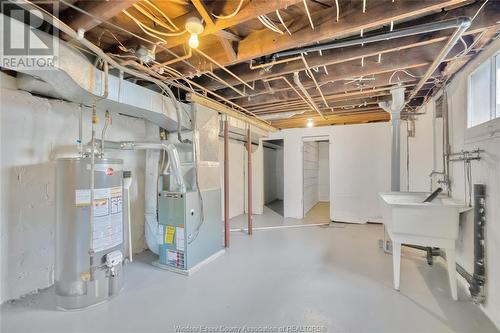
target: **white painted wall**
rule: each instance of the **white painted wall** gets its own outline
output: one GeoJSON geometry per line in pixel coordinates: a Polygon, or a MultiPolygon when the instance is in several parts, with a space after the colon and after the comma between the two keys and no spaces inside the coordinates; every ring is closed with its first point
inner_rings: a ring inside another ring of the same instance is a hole
{"type": "Polygon", "coordinates": [[[319,202],[319,189],[318,185],[319,167],[319,149],[318,142],[313,141],[311,142],[303,142],[303,197],[304,215],[313,207],[319,202]]]}
{"type": "Polygon", "coordinates": [[[332,220],[356,223],[364,223],[368,221],[376,222],[380,221],[382,215],[379,194],[381,192],[390,190],[391,132],[389,123],[353,125],[335,127],[330,149],[331,173],[331,205],[333,205],[333,211],[332,220]]]}
{"type": "Polygon", "coordinates": [[[409,169],[409,191],[426,192],[430,191],[430,179],[429,175],[432,170],[442,171],[442,165],[435,167],[433,158],[434,144],[434,135],[433,130],[435,122],[434,115],[434,104],[427,104],[419,111],[426,114],[419,116],[415,122],[416,136],[407,138],[407,123],[402,121],[401,128],[401,191],[408,191],[408,186],[407,169],[409,169]],[[407,167],[407,139],[409,150],[409,164],[407,167]]]}
{"type": "MultiPolygon", "coordinates": [[[[230,218],[246,213],[247,201],[247,151],[244,143],[240,141],[229,139],[229,214],[230,218]]],[[[261,146],[252,153],[253,189],[253,214],[262,214],[264,202],[264,183],[263,148],[261,146]]],[[[219,159],[222,166],[224,162],[224,156],[223,139],[219,139],[219,159]]],[[[224,186],[223,172],[225,172],[221,166],[220,174],[222,190],[224,186]]],[[[224,209],[223,190],[221,191],[222,199],[222,209],[224,209]]]]}
{"type": "MultiPolygon", "coordinates": [[[[259,143],[258,147],[253,146],[252,159],[252,210],[253,214],[263,214],[264,198],[264,156],[262,143],[259,143]]],[[[248,165],[246,148],[245,147],[244,162],[244,166],[245,194],[245,212],[248,212],[247,205],[247,175],[248,165]]]]}
{"type": "Polygon", "coordinates": [[[377,221],[382,216],[378,193],[390,189],[390,148],[391,132],[389,123],[375,123],[358,125],[287,129],[269,135],[269,139],[284,139],[284,217],[303,218],[302,161],[302,140],[313,137],[326,139],[330,141],[329,153],[330,171],[330,219],[353,222],[377,221]]]}
{"type": "MultiPolygon", "coordinates": [[[[76,152],[75,143],[78,136],[78,107],[73,104],[31,96],[29,93],[13,90],[15,81],[11,78],[1,74],[2,89],[0,89],[1,139],[1,279],[0,302],[16,298],[27,293],[50,286],[54,280],[55,201],[54,184],[55,176],[55,160],[58,155],[76,152]]],[[[131,152],[115,152],[110,156],[124,159],[124,169],[132,171],[133,179],[131,190],[131,209],[133,244],[134,252],[144,250],[144,152],[131,152]]],[[[141,140],[145,138],[145,121],[117,115],[113,115],[113,123],[107,132],[109,140],[141,140]]],[[[90,139],[90,111],[86,108],[84,128],[84,143],[90,139]]],[[[100,119],[104,119],[102,110],[99,114],[100,119]]],[[[97,125],[100,132],[103,123],[97,125]]]]}
{"type": "MultiPolygon", "coordinates": [[[[244,155],[246,152],[243,143],[233,140],[229,140],[229,217],[231,218],[240,215],[244,213],[245,199],[244,162],[244,155]]],[[[221,165],[220,171],[221,175],[221,188],[224,189],[224,154],[223,139],[219,139],[219,157],[221,165]]],[[[222,189],[222,211],[224,211],[224,194],[222,189]]]]}
{"type": "Polygon", "coordinates": [[[329,157],[329,148],[330,142],[319,142],[319,164],[318,181],[319,201],[326,202],[330,201],[330,180],[329,157]]]}
{"type": "MultiPolygon", "coordinates": [[[[55,160],[58,156],[76,153],[75,145],[78,134],[78,106],[71,103],[37,97],[15,89],[15,79],[4,74],[0,74],[0,145],[1,151],[0,196],[0,303],[50,286],[53,282],[54,276],[55,204],[54,200],[55,160]]],[[[132,171],[133,180],[131,188],[131,210],[133,245],[134,252],[140,252],[146,248],[144,237],[144,183],[145,151],[109,151],[108,156],[124,159],[124,169],[132,171]]],[[[244,213],[245,185],[246,151],[242,143],[230,140],[230,215],[235,216],[244,213]]],[[[113,115],[113,123],[107,131],[107,140],[142,140],[147,139],[145,120],[117,115],[113,115]]],[[[262,213],[263,199],[263,181],[262,148],[253,153],[254,189],[254,213],[262,213]]],[[[86,109],[84,127],[84,143],[90,139],[90,110],[86,109]]],[[[98,110],[99,119],[104,119],[103,110],[98,110]]],[[[99,137],[102,123],[97,126],[99,137]]],[[[221,142],[221,161],[224,157],[221,142]]]]}
{"type": "MultiPolygon", "coordinates": [[[[485,150],[481,160],[472,162],[472,182],[487,184],[486,261],[487,280],[486,287],[486,303],[481,307],[495,324],[500,328],[500,262],[497,257],[500,252],[500,118],[467,130],[467,76],[485,60],[500,50],[500,40],[497,40],[462,70],[446,87],[450,125],[450,143],[452,152],[456,152],[478,148],[485,150]]],[[[442,169],[441,155],[442,133],[439,128],[440,124],[435,122],[436,130],[430,121],[433,117],[435,98],[431,98],[425,107],[426,115],[418,119],[417,137],[413,139],[414,143],[410,150],[411,161],[410,170],[410,189],[428,189],[428,178],[426,186],[420,185],[424,178],[423,174],[428,174],[433,167],[438,170],[442,169]],[[429,142],[429,137],[433,137],[433,143],[429,142]]],[[[473,224],[472,215],[460,222],[460,234],[457,243],[457,260],[468,272],[473,272],[473,224]]],[[[450,175],[452,187],[452,196],[456,199],[464,201],[465,196],[463,163],[457,162],[450,164],[450,175]]]]}

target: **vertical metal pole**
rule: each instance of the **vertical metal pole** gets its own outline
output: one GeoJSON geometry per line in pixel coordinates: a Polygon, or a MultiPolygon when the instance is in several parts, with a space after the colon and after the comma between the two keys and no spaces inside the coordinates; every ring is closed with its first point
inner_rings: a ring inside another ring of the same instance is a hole
{"type": "Polygon", "coordinates": [[[247,186],[248,190],[247,199],[248,204],[247,205],[248,227],[248,234],[252,236],[252,224],[253,220],[252,211],[253,211],[252,206],[252,168],[251,155],[252,151],[251,134],[251,130],[249,125],[247,132],[247,159],[248,163],[247,180],[248,185],[247,186]]]}
{"type": "Polygon", "coordinates": [[[400,138],[400,116],[399,112],[391,113],[392,133],[391,156],[391,191],[400,191],[400,138]]]}
{"type": "Polygon", "coordinates": [[[224,232],[225,247],[228,248],[230,243],[230,237],[229,214],[229,149],[228,144],[229,146],[228,139],[229,141],[228,134],[229,130],[228,129],[229,124],[228,123],[227,116],[224,121],[224,226],[225,234],[224,232]]]}

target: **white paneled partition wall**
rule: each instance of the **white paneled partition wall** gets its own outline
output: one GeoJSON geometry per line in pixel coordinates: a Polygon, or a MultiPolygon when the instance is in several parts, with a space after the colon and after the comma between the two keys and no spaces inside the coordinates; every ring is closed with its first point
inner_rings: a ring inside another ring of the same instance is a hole
{"type": "Polygon", "coordinates": [[[304,216],[315,205],[319,202],[318,173],[319,175],[319,147],[318,142],[304,142],[303,145],[303,198],[304,216]]]}

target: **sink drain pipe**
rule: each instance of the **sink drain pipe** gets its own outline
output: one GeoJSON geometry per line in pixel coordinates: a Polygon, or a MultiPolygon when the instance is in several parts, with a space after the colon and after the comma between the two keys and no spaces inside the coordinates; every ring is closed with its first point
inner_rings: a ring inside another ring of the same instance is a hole
{"type": "Polygon", "coordinates": [[[469,289],[473,302],[477,304],[485,302],[485,284],[486,280],[485,261],[485,236],[486,210],[486,185],[482,184],[474,184],[474,270],[469,289]]]}

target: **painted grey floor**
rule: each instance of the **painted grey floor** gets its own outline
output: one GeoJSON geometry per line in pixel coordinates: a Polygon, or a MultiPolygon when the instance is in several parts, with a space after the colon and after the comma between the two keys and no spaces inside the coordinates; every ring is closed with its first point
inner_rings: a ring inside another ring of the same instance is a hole
{"type": "MultiPolygon", "coordinates": [[[[253,224],[254,228],[289,226],[299,226],[315,224],[327,224],[331,223],[329,215],[330,207],[330,202],[319,202],[309,211],[303,219],[286,218],[278,214],[265,205],[263,210],[264,214],[258,215],[257,214],[253,216],[253,224]]],[[[247,228],[247,215],[243,214],[231,219],[231,230],[239,230],[247,228]]]]}
{"type": "Polygon", "coordinates": [[[272,210],[276,213],[282,216],[284,215],[284,201],[282,200],[277,199],[273,201],[265,205],[269,208],[272,210]]]}
{"type": "Polygon", "coordinates": [[[227,253],[189,277],[154,268],[148,263],[153,259],[151,253],[144,253],[132,264],[126,267],[126,286],[120,296],[102,305],[78,312],[60,312],[53,309],[53,298],[51,289],[1,307],[1,332],[175,332],[176,325],[237,326],[245,325],[255,327],[291,325],[320,325],[330,332],[497,332],[492,324],[477,307],[470,303],[461,290],[458,303],[451,300],[444,266],[438,263],[429,268],[421,253],[408,249],[403,251],[401,292],[392,290],[391,257],[378,248],[378,240],[382,233],[381,225],[354,225],[336,224],[329,227],[311,227],[256,231],[251,237],[242,232],[231,232],[231,247],[227,253]]]}

